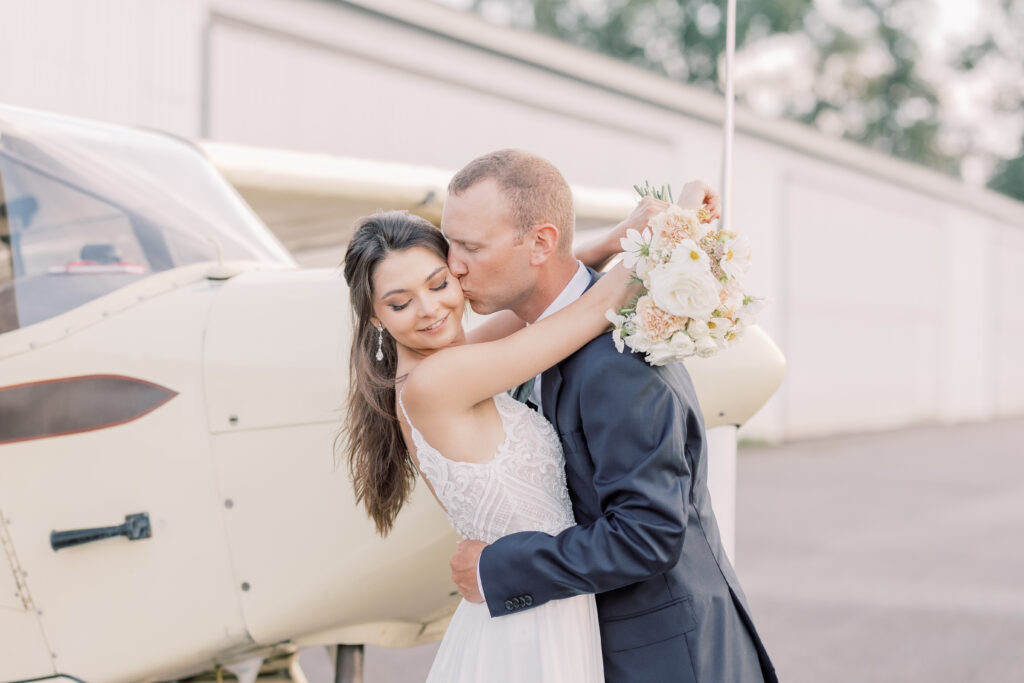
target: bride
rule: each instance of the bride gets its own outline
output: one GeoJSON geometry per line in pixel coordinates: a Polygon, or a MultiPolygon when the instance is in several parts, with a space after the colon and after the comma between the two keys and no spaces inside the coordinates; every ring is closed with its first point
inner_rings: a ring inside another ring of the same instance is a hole
{"type": "MultiPolygon", "coordinates": [[[[447,271],[448,245],[441,232],[425,219],[394,210],[363,218],[345,255],[344,270],[356,319],[345,445],[357,497],[382,534],[387,534],[412,488],[417,469],[458,532],[466,538],[489,542],[516,531],[537,530],[554,535],[575,523],[566,487],[562,449],[553,428],[540,414],[505,393],[567,357],[609,327],[604,312],[625,302],[634,294],[631,272],[619,264],[567,308],[526,328],[511,312],[499,313],[469,333],[462,327],[466,301],[457,278],[447,271]]],[[[598,623],[593,595],[580,595],[497,619],[490,618],[486,605],[461,601],[438,651],[427,681],[545,681],[561,683],[604,681],[598,623]]],[[[612,254],[594,246],[581,255],[596,266],[612,254]]]]}

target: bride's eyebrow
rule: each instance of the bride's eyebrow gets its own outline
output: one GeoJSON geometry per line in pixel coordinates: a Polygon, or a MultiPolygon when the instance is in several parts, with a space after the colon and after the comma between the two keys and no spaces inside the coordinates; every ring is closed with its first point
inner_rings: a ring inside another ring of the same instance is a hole
{"type": "MultiPolygon", "coordinates": [[[[436,275],[440,272],[447,269],[447,265],[439,267],[433,271],[425,278],[424,282],[428,282],[436,275]]],[[[406,292],[409,290],[403,289],[394,289],[388,291],[379,298],[383,299],[393,294],[406,292]]]]}

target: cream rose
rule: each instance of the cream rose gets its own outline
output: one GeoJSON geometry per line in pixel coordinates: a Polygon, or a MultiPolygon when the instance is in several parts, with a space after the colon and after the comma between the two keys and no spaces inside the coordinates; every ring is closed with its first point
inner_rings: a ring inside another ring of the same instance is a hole
{"type": "Polygon", "coordinates": [[[649,273],[650,287],[650,294],[656,306],[674,316],[708,319],[720,304],[719,293],[719,284],[710,272],[706,261],[691,260],[686,250],[678,250],[672,261],[657,266],[649,273]]]}

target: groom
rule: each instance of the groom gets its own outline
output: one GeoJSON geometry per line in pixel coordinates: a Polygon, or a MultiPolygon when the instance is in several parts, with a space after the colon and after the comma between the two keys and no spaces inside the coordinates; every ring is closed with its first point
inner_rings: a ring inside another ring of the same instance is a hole
{"type": "MultiPolygon", "coordinates": [[[[537,607],[549,601],[586,593],[596,593],[606,678],[609,683],[633,681],[722,683],[777,682],[776,674],[752,623],[746,599],[723,549],[707,488],[707,451],[703,419],[689,375],[681,363],[652,368],[638,355],[617,353],[609,335],[601,335],[566,360],[544,372],[525,392],[557,430],[565,453],[567,480],[577,524],[554,537],[541,532],[518,532],[488,544],[465,540],[452,560],[453,578],[468,601],[486,602],[492,618],[537,607]]],[[[581,295],[597,276],[572,257],[574,218],[571,191],[558,170],[545,160],[520,150],[501,150],[473,160],[451,179],[441,225],[450,243],[449,265],[477,314],[509,309],[529,323],[549,315],[581,295]]]]}

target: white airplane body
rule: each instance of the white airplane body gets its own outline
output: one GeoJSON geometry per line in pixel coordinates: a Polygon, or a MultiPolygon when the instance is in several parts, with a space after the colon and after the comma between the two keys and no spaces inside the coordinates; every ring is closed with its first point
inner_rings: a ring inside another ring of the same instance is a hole
{"type": "MultiPolygon", "coordinates": [[[[291,653],[303,645],[364,644],[403,646],[439,639],[457,602],[447,562],[458,538],[425,487],[419,485],[388,539],[380,539],[354,498],[345,463],[336,459],[333,447],[344,409],[351,324],[346,288],[337,270],[301,270],[194,146],[156,134],[0,107],[0,436],[0,683],[63,674],[94,682],[178,679],[257,656],[291,653]]],[[[748,342],[692,367],[709,425],[742,423],[772,394],[781,376],[782,356],[762,332],[753,329],[748,342]]]]}

